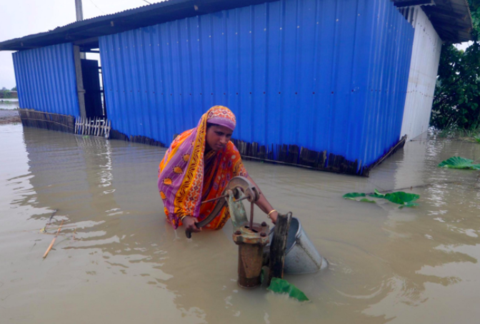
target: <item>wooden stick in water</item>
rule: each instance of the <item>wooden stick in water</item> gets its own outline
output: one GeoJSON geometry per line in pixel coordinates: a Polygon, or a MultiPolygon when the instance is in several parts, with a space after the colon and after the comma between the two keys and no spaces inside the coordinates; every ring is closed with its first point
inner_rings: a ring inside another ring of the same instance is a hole
{"type": "Polygon", "coordinates": [[[43,258],[47,258],[45,257],[47,256],[49,252],[52,248],[59,233],[62,227],[64,221],[62,220],[57,232],[55,236],[51,242],[44,255],[43,254],[43,258]]]}

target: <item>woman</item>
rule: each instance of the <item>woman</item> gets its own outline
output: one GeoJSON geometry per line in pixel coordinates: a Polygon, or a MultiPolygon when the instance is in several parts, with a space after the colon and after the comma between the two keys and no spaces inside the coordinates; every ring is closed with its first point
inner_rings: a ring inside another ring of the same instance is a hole
{"type": "MultiPolygon", "coordinates": [[[[159,166],[158,186],[163,203],[167,220],[174,228],[183,225],[192,232],[202,231],[195,224],[208,216],[213,209],[217,201],[201,204],[201,202],[215,198],[221,195],[231,178],[238,176],[245,176],[254,184],[243,165],[239,152],[230,140],[236,124],[235,116],[228,108],[221,106],[214,106],[203,115],[196,128],[187,131],[176,137],[170,146],[159,166]]],[[[262,193],[256,204],[262,209],[275,224],[278,215],[262,193]]],[[[230,216],[227,208],[223,208],[219,215],[205,227],[212,229],[221,229],[230,216]]]]}

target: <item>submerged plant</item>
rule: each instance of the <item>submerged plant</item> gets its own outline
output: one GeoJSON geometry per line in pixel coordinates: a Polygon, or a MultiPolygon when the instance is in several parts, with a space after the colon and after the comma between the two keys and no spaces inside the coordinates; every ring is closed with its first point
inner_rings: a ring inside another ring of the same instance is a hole
{"type": "Polygon", "coordinates": [[[476,170],[480,170],[480,164],[472,164],[473,160],[468,159],[461,157],[455,156],[441,162],[438,166],[439,167],[443,167],[455,169],[465,169],[476,170]]]}
{"type": "Polygon", "coordinates": [[[299,301],[307,301],[309,300],[305,294],[299,289],[292,284],[291,284],[287,281],[283,279],[273,277],[271,281],[270,285],[267,289],[275,293],[283,294],[287,294],[292,298],[296,299],[299,301]]]}
{"type": "Polygon", "coordinates": [[[375,190],[374,193],[369,194],[361,193],[356,193],[354,192],[345,194],[342,198],[363,202],[375,203],[375,201],[365,197],[370,197],[382,199],[385,199],[393,203],[401,205],[400,208],[407,207],[414,207],[419,205],[415,201],[421,197],[416,194],[408,193],[400,191],[390,193],[382,194],[377,190],[375,190]],[[357,198],[362,198],[358,201],[357,198]]]}

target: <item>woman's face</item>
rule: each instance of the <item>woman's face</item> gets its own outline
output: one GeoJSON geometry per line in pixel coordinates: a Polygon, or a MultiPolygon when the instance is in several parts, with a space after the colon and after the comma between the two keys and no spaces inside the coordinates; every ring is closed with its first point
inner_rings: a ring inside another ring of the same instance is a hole
{"type": "Polygon", "coordinates": [[[232,130],[226,127],[217,125],[213,125],[208,128],[206,136],[206,141],[209,149],[214,151],[218,151],[224,148],[230,140],[233,132],[232,130]]]}

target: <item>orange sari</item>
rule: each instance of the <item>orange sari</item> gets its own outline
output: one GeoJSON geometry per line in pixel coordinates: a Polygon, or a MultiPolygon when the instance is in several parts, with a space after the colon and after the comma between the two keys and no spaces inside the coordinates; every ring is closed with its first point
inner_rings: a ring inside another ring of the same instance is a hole
{"type": "MultiPolygon", "coordinates": [[[[196,217],[200,221],[206,218],[214,208],[217,201],[201,204],[201,202],[215,198],[221,195],[231,178],[238,176],[248,176],[238,151],[234,144],[230,142],[221,151],[211,151],[205,155],[205,147],[207,122],[212,121],[216,124],[232,128],[235,122],[235,117],[228,108],[220,106],[214,106],[207,113],[203,115],[197,127],[180,134],[171,144],[159,166],[158,188],[164,205],[165,214],[168,222],[175,228],[182,225],[181,218],[186,215],[196,217]]],[[[222,228],[230,216],[228,208],[223,208],[220,214],[206,227],[212,229],[218,229],[222,228]]]]}

